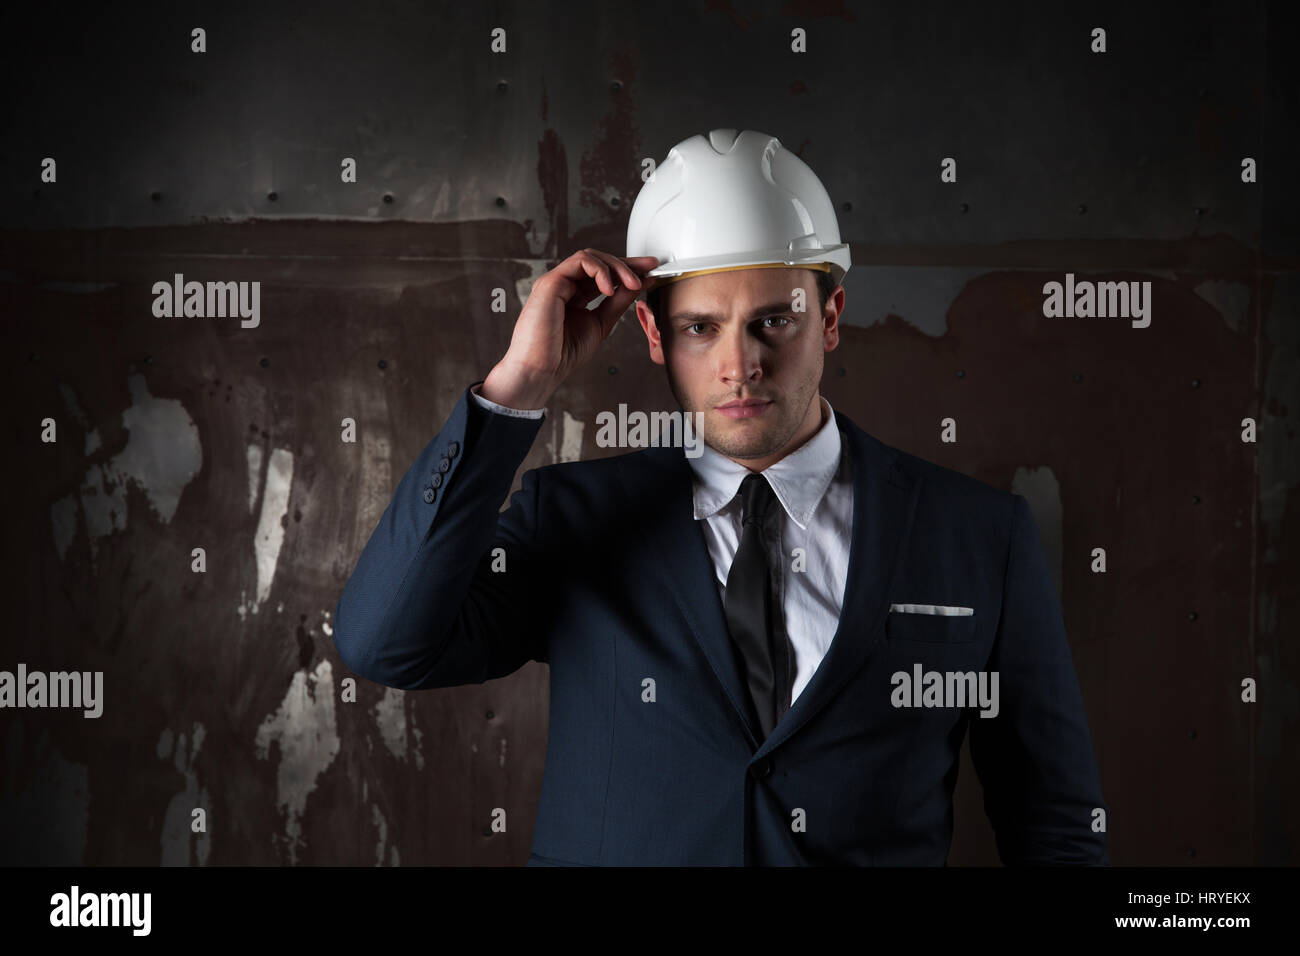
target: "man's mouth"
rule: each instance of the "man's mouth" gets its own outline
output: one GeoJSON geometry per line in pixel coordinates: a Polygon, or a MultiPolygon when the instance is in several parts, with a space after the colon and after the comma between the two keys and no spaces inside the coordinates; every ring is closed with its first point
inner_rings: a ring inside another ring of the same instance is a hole
{"type": "Polygon", "coordinates": [[[757,399],[742,399],[732,401],[717,407],[718,411],[728,418],[737,419],[743,419],[757,417],[765,413],[773,403],[769,400],[757,399]]]}

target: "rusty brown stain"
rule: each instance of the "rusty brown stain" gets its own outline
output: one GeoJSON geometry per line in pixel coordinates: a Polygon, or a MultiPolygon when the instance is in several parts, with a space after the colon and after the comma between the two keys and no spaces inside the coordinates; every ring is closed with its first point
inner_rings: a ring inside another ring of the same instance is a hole
{"type": "MultiPolygon", "coordinates": [[[[622,81],[623,89],[610,95],[610,107],[597,123],[595,140],[591,147],[583,150],[579,164],[580,176],[579,203],[584,207],[602,211],[606,221],[618,221],[625,228],[631,205],[642,186],[639,132],[634,121],[635,80],[637,75],[636,56],[628,44],[623,43],[610,54],[611,75],[622,81]],[[617,207],[610,206],[603,192],[612,185],[620,201],[617,207]]],[[[667,152],[667,144],[652,157],[657,161],[667,152]]],[[[625,247],[620,245],[616,254],[623,254],[625,247]]]]}
{"type": "Polygon", "coordinates": [[[549,222],[550,233],[545,254],[553,260],[568,254],[569,213],[568,204],[568,175],[567,158],[564,147],[557,133],[548,127],[538,145],[537,174],[549,222]]]}

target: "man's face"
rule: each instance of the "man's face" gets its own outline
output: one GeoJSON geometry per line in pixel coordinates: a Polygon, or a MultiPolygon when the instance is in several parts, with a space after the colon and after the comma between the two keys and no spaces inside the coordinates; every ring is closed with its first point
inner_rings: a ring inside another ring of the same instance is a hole
{"type": "Polygon", "coordinates": [[[824,317],[819,307],[814,272],[796,268],[760,268],[713,273],[681,280],[664,287],[660,316],[654,317],[643,300],[636,303],[638,316],[648,339],[652,361],[666,366],[670,388],[683,410],[703,414],[703,438],[711,447],[757,471],[782,458],[817,432],[821,419],[819,388],[825,353],[836,347],[838,340],[837,316],[843,304],[843,288],[837,288],[827,303],[824,317]],[[747,408],[723,407],[742,400],[761,400],[761,404],[747,408]],[[803,312],[794,311],[795,289],[803,289],[803,312]]]}

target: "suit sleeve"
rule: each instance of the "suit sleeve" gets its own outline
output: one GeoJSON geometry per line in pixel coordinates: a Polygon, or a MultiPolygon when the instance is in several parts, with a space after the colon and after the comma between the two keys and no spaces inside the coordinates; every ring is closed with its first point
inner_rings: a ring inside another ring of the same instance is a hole
{"type": "Polygon", "coordinates": [[[470,393],[476,382],[464,391],[443,429],[429,442],[399,484],[347,582],[336,609],[333,640],[345,666],[358,675],[387,686],[409,690],[479,683],[511,673],[530,660],[545,661],[544,612],[550,591],[543,577],[547,562],[538,554],[540,475],[535,469],[526,472],[506,511],[500,507],[542,424],[542,417],[519,417],[488,411],[470,393]]]}
{"type": "Polygon", "coordinates": [[[999,673],[999,712],[992,718],[971,715],[970,746],[972,761],[983,786],[985,811],[995,831],[999,854],[1004,865],[1109,865],[1106,833],[1093,831],[1094,809],[1106,810],[1085,713],[1058,600],[1035,523],[1024,496],[1014,495],[1002,608],[989,667],[999,673]]]}

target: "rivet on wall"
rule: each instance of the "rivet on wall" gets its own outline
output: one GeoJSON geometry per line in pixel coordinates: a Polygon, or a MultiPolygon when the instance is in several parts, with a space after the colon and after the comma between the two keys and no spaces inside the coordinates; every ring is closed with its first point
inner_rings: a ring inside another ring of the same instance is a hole
{"type": "Polygon", "coordinates": [[[964,214],[968,212],[969,208],[970,208],[968,203],[964,202],[960,204],[960,212],[964,214]]]}
{"type": "Polygon", "coordinates": [[[262,357],[259,362],[260,366],[264,368],[269,366],[269,359],[265,357],[262,357]]]}
{"type": "Polygon", "coordinates": [[[495,204],[499,207],[505,206],[506,202],[505,198],[501,196],[497,196],[495,200],[495,204]]]}
{"type": "Polygon", "coordinates": [[[378,368],[382,370],[387,368],[387,362],[383,359],[378,360],[378,368]]]}
{"type": "Polygon", "coordinates": [[[268,200],[273,202],[278,199],[278,193],[275,191],[270,191],[267,195],[268,200]]]}

